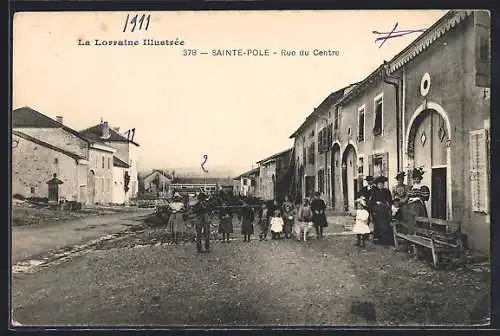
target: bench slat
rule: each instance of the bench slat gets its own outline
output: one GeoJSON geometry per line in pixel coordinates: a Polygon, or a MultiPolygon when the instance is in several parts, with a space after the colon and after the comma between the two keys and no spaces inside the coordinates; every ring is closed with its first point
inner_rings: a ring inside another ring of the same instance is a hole
{"type": "Polygon", "coordinates": [[[446,226],[459,228],[461,226],[461,222],[457,221],[452,221],[435,218],[423,217],[416,217],[416,221],[426,223],[438,225],[442,226],[446,226]]]}

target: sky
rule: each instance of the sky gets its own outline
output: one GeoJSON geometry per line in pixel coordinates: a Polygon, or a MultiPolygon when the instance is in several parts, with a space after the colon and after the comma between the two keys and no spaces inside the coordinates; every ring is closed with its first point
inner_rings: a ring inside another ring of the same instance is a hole
{"type": "Polygon", "coordinates": [[[389,60],[417,37],[418,33],[388,40],[382,47],[375,43],[376,36],[372,31],[388,32],[398,23],[398,30],[428,28],[447,12],[442,10],[382,11],[339,10],[335,11],[299,11],[149,12],[151,18],[147,29],[131,31],[131,23],[123,33],[126,12],[18,13],[14,18],[13,43],[13,108],[29,106],[50,117],[63,116],[65,125],[79,130],[95,125],[102,119],[123,131],[136,127],[136,140],[140,145],[139,170],[161,167],[199,167],[205,153],[208,157],[205,167],[225,167],[240,173],[255,167],[257,161],[292,146],[294,141],[288,138],[312,111],[332,92],[364,78],[385,60],[389,60]],[[95,40],[140,40],[145,38],[163,40],[183,40],[185,45],[171,46],[94,46],[95,40]],[[272,56],[211,56],[212,49],[239,49],[269,49],[272,56]],[[310,56],[280,56],[281,50],[310,50],[310,56]],[[311,56],[314,49],[339,51],[339,56],[311,56]],[[184,49],[197,50],[197,56],[184,56],[184,49]],[[78,39],[90,40],[91,46],[78,46],[78,39]]]}

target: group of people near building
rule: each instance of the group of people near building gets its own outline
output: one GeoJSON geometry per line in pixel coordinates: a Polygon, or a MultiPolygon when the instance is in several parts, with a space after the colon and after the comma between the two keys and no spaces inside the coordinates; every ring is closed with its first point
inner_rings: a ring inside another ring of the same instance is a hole
{"type": "MultiPolygon", "coordinates": [[[[430,193],[429,188],[421,183],[424,172],[422,168],[417,168],[412,171],[412,185],[405,184],[406,172],[401,172],[396,175],[397,185],[393,188],[392,192],[386,187],[387,177],[383,176],[376,177],[366,176],[367,185],[359,192],[356,202],[357,207],[355,224],[352,231],[357,237],[356,245],[364,247],[367,239],[372,235],[374,243],[388,245],[393,245],[393,238],[391,222],[397,220],[405,224],[408,234],[412,234],[415,228],[417,216],[427,217],[426,203],[429,199],[430,193]]],[[[283,203],[279,204],[276,200],[265,202],[256,209],[247,203],[236,208],[225,205],[217,206],[219,223],[218,233],[222,235],[222,242],[230,243],[230,236],[234,233],[233,226],[233,214],[236,212],[241,222],[241,232],[244,242],[250,242],[255,232],[254,225],[258,226],[259,234],[259,240],[266,240],[269,234],[273,240],[284,238],[289,239],[294,237],[299,240],[307,240],[308,232],[314,228],[318,239],[325,237],[323,231],[328,225],[325,212],[326,206],[319,193],[315,193],[313,199],[306,198],[296,204],[290,202],[290,198],[286,196],[283,203]]],[[[214,211],[214,206],[206,195],[200,192],[195,203],[182,207],[180,198],[175,196],[171,205],[176,213],[183,212],[183,220],[187,219],[194,224],[196,233],[196,246],[198,252],[210,251],[210,218],[214,211]]]]}
{"type": "Polygon", "coordinates": [[[412,185],[405,184],[404,181],[406,176],[406,172],[400,172],[396,175],[397,185],[393,188],[392,192],[386,187],[387,177],[381,176],[374,178],[370,176],[365,177],[367,184],[359,193],[356,203],[356,219],[353,231],[357,236],[357,240],[356,245],[363,247],[365,246],[365,242],[372,233],[373,237],[373,242],[388,245],[394,244],[392,231],[391,222],[396,221],[403,223],[406,228],[408,234],[413,234],[416,224],[416,217],[428,217],[426,204],[430,196],[430,192],[429,188],[421,183],[425,171],[421,168],[415,168],[412,172],[412,185]]]}

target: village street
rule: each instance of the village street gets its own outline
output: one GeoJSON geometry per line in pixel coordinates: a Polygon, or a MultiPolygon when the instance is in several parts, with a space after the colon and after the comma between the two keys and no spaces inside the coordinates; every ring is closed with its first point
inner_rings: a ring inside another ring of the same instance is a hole
{"type": "Polygon", "coordinates": [[[375,325],[463,324],[487,322],[490,292],[490,279],[489,266],[468,265],[457,268],[434,270],[425,259],[414,260],[404,251],[368,243],[366,249],[355,247],[353,236],[333,234],[342,231],[340,223],[352,220],[347,217],[330,217],[326,239],[317,240],[313,236],[307,243],[292,240],[260,241],[242,242],[237,221],[231,244],[213,241],[211,253],[198,254],[192,241],[178,245],[162,244],[163,227],[144,228],[120,239],[104,241],[86,252],[61,263],[41,268],[33,273],[14,273],[12,285],[13,318],[24,325],[226,325],[375,325]]]}
{"type": "Polygon", "coordinates": [[[43,225],[12,226],[12,264],[24,260],[31,258],[35,258],[48,252],[85,243],[108,234],[116,233],[124,230],[139,223],[137,220],[153,212],[153,209],[142,209],[138,208],[131,212],[121,212],[112,214],[97,216],[91,216],[78,219],[63,221],[56,221],[43,225]]]}

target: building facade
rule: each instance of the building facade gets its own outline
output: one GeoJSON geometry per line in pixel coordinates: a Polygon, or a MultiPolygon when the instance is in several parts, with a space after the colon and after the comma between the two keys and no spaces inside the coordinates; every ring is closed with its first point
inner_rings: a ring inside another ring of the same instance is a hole
{"type": "Polygon", "coordinates": [[[126,203],[126,186],[129,172],[128,174],[129,165],[119,159],[115,156],[113,156],[113,174],[112,199],[112,203],[115,204],[122,205],[126,203]]]}
{"type": "Polygon", "coordinates": [[[119,133],[119,127],[110,128],[108,122],[104,121],[99,124],[81,131],[79,132],[86,137],[92,139],[102,142],[108,146],[115,149],[114,155],[121,161],[125,162],[129,167],[127,170],[129,178],[126,195],[125,196],[127,202],[131,199],[136,198],[139,190],[137,165],[139,158],[139,144],[134,141],[135,133],[135,129],[130,130],[125,134],[119,133]]]}
{"type": "Polygon", "coordinates": [[[242,174],[234,179],[235,181],[235,195],[248,196],[248,197],[252,196],[256,196],[257,186],[257,180],[259,175],[260,169],[256,168],[242,174]]]}
{"type": "Polygon", "coordinates": [[[293,164],[293,149],[288,149],[257,162],[258,166],[258,183],[256,183],[256,197],[266,201],[271,200],[275,200],[282,201],[285,196],[291,196],[292,190],[293,164]]]}
{"type": "Polygon", "coordinates": [[[430,200],[427,205],[428,213],[434,217],[462,221],[462,231],[467,234],[469,246],[489,253],[490,245],[490,210],[489,206],[490,182],[489,152],[490,114],[490,66],[491,62],[490,43],[490,14],[486,11],[474,11],[454,10],[449,12],[407,48],[400,53],[391,61],[390,70],[395,73],[401,72],[404,85],[403,124],[404,167],[409,170],[415,167],[423,167],[425,171],[423,182],[431,189],[430,200]]]}

